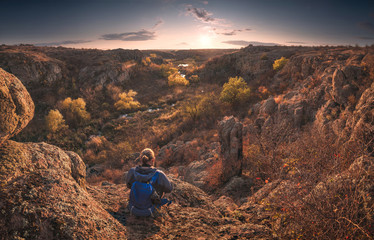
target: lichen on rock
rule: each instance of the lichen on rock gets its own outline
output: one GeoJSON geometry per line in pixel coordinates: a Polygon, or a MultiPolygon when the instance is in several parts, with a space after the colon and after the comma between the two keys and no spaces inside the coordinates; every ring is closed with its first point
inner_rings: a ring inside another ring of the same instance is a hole
{"type": "Polygon", "coordinates": [[[13,75],[8,73],[0,68],[0,145],[5,141],[20,132],[28,123],[33,117],[34,113],[34,104],[29,94],[26,89],[18,79],[13,75]]]}

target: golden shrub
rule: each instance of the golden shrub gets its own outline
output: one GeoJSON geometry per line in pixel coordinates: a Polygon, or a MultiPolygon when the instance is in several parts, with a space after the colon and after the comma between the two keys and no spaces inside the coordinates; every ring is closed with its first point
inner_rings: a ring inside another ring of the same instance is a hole
{"type": "Polygon", "coordinates": [[[68,128],[69,127],[65,124],[65,120],[63,118],[62,114],[56,109],[57,110],[50,110],[48,114],[45,118],[48,131],[52,133],[58,132],[60,130],[68,128]]]}
{"type": "Polygon", "coordinates": [[[72,123],[75,125],[81,125],[87,122],[91,118],[90,114],[86,110],[86,103],[83,98],[78,98],[73,100],[69,97],[67,98],[61,102],[60,107],[65,113],[67,121],[72,123]]]}
{"type": "Polygon", "coordinates": [[[182,76],[177,72],[173,74],[168,77],[168,85],[171,86],[185,86],[189,85],[189,81],[184,77],[182,76]]]}
{"type": "Polygon", "coordinates": [[[139,108],[140,107],[140,103],[133,98],[137,95],[137,92],[132,90],[127,91],[129,92],[124,92],[119,94],[119,100],[114,105],[115,108],[119,111],[124,111],[135,110],[139,108]]]}
{"type": "Polygon", "coordinates": [[[280,70],[286,65],[289,60],[290,59],[284,58],[286,57],[282,57],[279,59],[275,60],[273,64],[273,68],[275,71],[279,71],[280,70]]]}

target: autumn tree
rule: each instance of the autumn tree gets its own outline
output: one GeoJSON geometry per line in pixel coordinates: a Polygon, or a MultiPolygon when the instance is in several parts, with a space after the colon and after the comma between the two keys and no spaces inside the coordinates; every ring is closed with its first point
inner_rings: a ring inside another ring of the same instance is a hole
{"type": "Polygon", "coordinates": [[[50,133],[54,133],[67,128],[69,127],[65,124],[65,120],[63,118],[62,114],[57,109],[55,110],[50,110],[48,114],[45,118],[47,128],[50,133]]]}
{"type": "Polygon", "coordinates": [[[199,121],[203,120],[206,122],[211,122],[215,120],[221,113],[221,107],[217,97],[212,93],[213,94],[209,94],[202,96],[194,97],[194,98],[190,100],[185,102],[182,106],[182,113],[185,117],[189,118],[194,121],[201,120],[199,121]]]}
{"type": "Polygon", "coordinates": [[[289,60],[290,59],[284,58],[286,57],[282,57],[279,59],[275,60],[273,64],[273,68],[275,71],[279,71],[280,70],[286,65],[289,60]]]}
{"type": "Polygon", "coordinates": [[[60,103],[60,106],[61,110],[65,113],[66,119],[68,122],[76,126],[77,126],[81,125],[85,123],[90,119],[90,115],[86,110],[86,103],[83,98],[78,98],[73,100],[69,97],[68,97],[60,103]]]}
{"type": "Polygon", "coordinates": [[[182,76],[177,72],[173,74],[168,77],[168,85],[171,86],[185,86],[189,85],[189,81],[184,77],[182,76]]]}
{"type": "Polygon", "coordinates": [[[173,67],[169,64],[161,64],[160,67],[160,73],[162,77],[168,78],[169,76],[174,74],[178,72],[178,69],[173,67]]]}
{"type": "Polygon", "coordinates": [[[136,100],[134,98],[137,94],[137,92],[132,90],[127,91],[129,92],[124,92],[119,94],[119,99],[114,105],[115,108],[119,111],[129,111],[138,109],[140,107],[140,103],[136,100]]]}
{"type": "Polygon", "coordinates": [[[242,77],[231,77],[228,82],[223,85],[223,89],[220,94],[220,99],[223,103],[224,102],[228,103],[235,107],[249,100],[250,96],[250,89],[247,84],[242,77]]]}

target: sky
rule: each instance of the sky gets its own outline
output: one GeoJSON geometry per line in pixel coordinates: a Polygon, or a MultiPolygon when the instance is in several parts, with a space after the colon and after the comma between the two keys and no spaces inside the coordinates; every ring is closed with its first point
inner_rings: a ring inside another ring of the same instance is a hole
{"type": "Polygon", "coordinates": [[[374,44],[374,0],[364,0],[347,1],[337,0],[194,0],[0,0],[0,44],[12,45],[17,44],[32,44],[40,46],[60,46],[78,48],[114,49],[118,48],[131,49],[191,49],[214,48],[241,48],[249,44],[260,45],[352,45],[358,45],[362,46],[374,44]]]}

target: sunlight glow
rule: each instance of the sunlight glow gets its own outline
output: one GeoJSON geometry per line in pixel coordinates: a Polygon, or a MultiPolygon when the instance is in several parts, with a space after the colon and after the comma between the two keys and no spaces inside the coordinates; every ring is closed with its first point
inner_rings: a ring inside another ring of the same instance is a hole
{"type": "Polygon", "coordinates": [[[203,35],[201,36],[200,37],[200,43],[202,47],[211,47],[212,41],[211,37],[210,37],[207,35],[203,35]]]}

